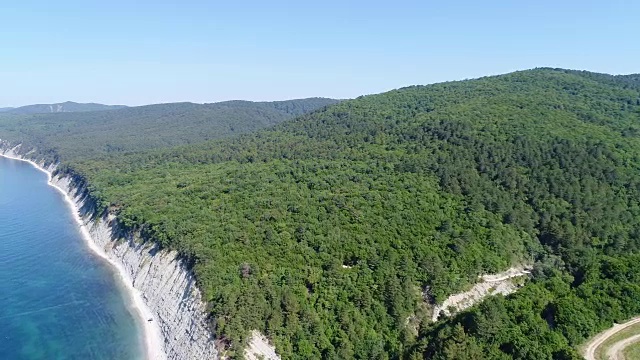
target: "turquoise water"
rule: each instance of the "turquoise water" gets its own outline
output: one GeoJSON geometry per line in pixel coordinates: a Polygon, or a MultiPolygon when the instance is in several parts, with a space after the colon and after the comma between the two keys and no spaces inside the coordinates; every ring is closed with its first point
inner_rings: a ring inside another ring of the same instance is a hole
{"type": "Polygon", "coordinates": [[[107,263],[89,251],[62,195],[47,183],[47,176],[26,163],[0,157],[0,359],[142,359],[141,337],[134,316],[112,270],[107,263]]]}

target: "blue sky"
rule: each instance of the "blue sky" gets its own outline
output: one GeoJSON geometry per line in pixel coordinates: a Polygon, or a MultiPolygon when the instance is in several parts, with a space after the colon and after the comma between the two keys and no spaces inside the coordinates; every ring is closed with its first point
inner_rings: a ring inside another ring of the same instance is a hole
{"type": "Polygon", "coordinates": [[[477,77],[542,66],[582,69],[618,74],[640,72],[640,20],[640,2],[636,1],[401,1],[233,1],[135,1],[25,1],[0,4],[0,107],[65,101],[92,102],[134,105],[176,101],[213,102],[231,99],[272,100],[319,96],[349,98],[405,86],[477,77]]]}

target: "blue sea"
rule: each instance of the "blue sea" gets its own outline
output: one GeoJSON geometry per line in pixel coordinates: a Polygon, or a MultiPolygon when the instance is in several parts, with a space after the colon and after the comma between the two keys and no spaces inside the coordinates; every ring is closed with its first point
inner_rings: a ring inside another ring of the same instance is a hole
{"type": "Polygon", "coordinates": [[[47,184],[47,176],[29,164],[0,157],[0,359],[143,359],[143,349],[141,333],[135,320],[135,314],[121,288],[116,275],[106,262],[92,253],[86,245],[62,194],[47,184]]]}

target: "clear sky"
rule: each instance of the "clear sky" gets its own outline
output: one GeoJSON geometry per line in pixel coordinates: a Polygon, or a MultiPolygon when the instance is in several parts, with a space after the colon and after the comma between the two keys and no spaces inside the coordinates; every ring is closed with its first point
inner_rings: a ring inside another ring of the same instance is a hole
{"type": "Polygon", "coordinates": [[[231,99],[272,100],[317,96],[349,98],[405,86],[476,77],[542,66],[582,69],[616,74],[640,72],[640,1],[601,0],[474,1],[348,1],[168,1],[74,0],[38,1],[3,1],[0,5],[0,107],[67,101],[134,105],[175,101],[212,102],[231,99]]]}

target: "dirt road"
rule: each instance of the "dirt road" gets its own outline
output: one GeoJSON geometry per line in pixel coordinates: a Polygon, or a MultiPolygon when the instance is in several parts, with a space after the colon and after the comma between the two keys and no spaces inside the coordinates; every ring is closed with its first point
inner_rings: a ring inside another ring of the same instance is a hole
{"type": "MultiPolygon", "coordinates": [[[[623,354],[624,349],[630,345],[636,342],[640,341],[640,333],[639,335],[635,335],[625,339],[616,343],[610,348],[608,350],[606,355],[609,360],[626,360],[623,354]]],[[[632,359],[627,359],[630,360],[632,359]]]]}
{"type": "MultiPolygon", "coordinates": [[[[633,325],[640,323],[640,316],[622,324],[616,324],[612,327],[596,336],[588,343],[584,349],[584,355],[586,360],[600,360],[595,357],[596,351],[605,341],[619,332],[633,325]]],[[[636,341],[640,341],[640,335],[636,335],[622,340],[613,345],[606,354],[609,359],[616,360],[622,360],[623,358],[621,352],[627,346],[636,341]]]]}

